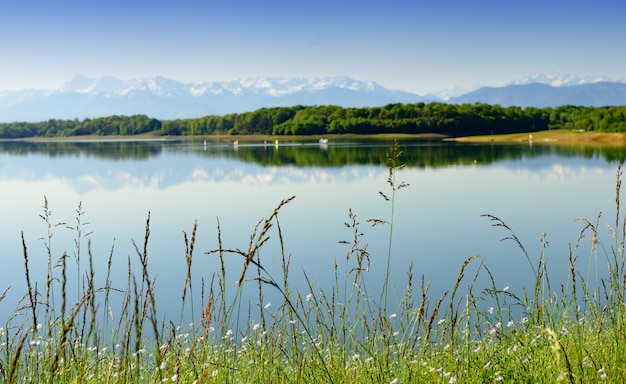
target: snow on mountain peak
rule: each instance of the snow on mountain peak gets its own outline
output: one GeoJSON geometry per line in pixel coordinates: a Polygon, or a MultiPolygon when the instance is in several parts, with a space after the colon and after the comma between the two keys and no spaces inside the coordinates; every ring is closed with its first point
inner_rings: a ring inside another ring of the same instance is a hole
{"type": "Polygon", "coordinates": [[[522,85],[534,83],[541,83],[550,85],[556,87],[588,84],[602,82],[613,82],[615,81],[605,76],[597,76],[593,77],[585,76],[579,76],[575,74],[560,72],[554,72],[552,73],[544,74],[536,73],[513,81],[508,85],[522,85]]]}
{"type": "Polygon", "coordinates": [[[97,94],[108,97],[122,96],[139,92],[144,92],[159,96],[171,97],[177,95],[186,95],[194,97],[199,97],[205,94],[243,96],[247,94],[253,94],[276,97],[283,97],[300,92],[317,92],[332,88],[346,89],[357,92],[374,93],[386,90],[375,82],[371,81],[361,81],[345,76],[309,77],[252,77],[229,81],[216,81],[196,83],[183,83],[158,76],[147,78],[124,80],[109,76],[98,78],[91,78],[78,74],[56,92],[65,92],[87,94],[97,94]]]}

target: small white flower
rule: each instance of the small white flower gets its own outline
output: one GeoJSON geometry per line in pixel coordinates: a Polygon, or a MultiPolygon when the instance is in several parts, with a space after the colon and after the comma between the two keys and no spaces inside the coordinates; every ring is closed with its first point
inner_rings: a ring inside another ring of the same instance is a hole
{"type": "Polygon", "coordinates": [[[396,313],[393,313],[389,315],[390,320],[391,319],[395,319],[397,317],[396,313]]]}
{"type": "Polygon", "coordinates": [[[490,307],[488,311],[489,314],[493,314],[494,312],[494,308],[492,307],[490,307]]]}
{"type": "Polygon", "coordinates": [[[297,323],[297,320],[290,320],[289,323],[293,325],[297,323]]]}
{"type": "Polygon", "coordinates": [[[510,287],[509,286],[505,286],[502,290],[503,292],[507,292],[508,291],[510,287]]]}
{"type": "Polygon", "coordinates": [[[445,323],[446,320],[444,319],[440,319],[437,324],[440,325],[444,323],[445,323]]]}
{"type": "Polygon", "coordinates": [[[358,354],[354,354],[352,357],[353,360],[358,360],[360,357],[360,355],[358,354]]]}
{"type": "Polygon", "coordinates": [[[397,384],[399,380],[398,378],[394,378],[390,383],[391,384],[397,384]]]}
{"type": "Polygon", "coordinates": [[[507,327],[509,327],[509,328],[514,326],[515,324],[516,323],[512,320],[511,320],[507,322],[507,327]]]}
{"type": "Polygon", "coordinates": [[[268,302],[264,307],[264,309],[268,309],[271,305],[271,302],[268,302]]]}
{"type": "Polygon", "coordinates": [[[307,294],[305,298],[307,300],[305,301],[310,301],[313,297],[313,293],[308,293],[310,294],[307,294]]]}
{"type": "Polygon", "coordinates": [[[232,329],[228,329],[225,335],[226,337],[230,337],[233,333],[232,329]]]}

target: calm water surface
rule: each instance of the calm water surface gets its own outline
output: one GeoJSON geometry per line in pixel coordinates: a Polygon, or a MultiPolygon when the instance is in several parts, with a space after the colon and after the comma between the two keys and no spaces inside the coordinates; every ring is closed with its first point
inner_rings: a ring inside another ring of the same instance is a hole
{"type": "MultiPolygon", "coordinates": [[[[339,242],[353,237],[346,225],[349,209],[356,215],[372,262],[367,282],[375,293],[383,280],[389,244],[389,227],[371,227],[367,219],[391,219],[391,205],[378,194],[379,190],[390,195],[386,154],[392,142],[352,140],[327,143],[238,144],[194,141],[143,141],[0,143],[0,248],[3,265],[0,271],[0,292],[10,286],[5,299],[0,302],[0,323],[14,312],[26,290],[21,231],[27,244],[32,280],[38,282],[38,290],[43,293],[47,264],[46,242],[47,228],[41,217],[45,196],[51,211],[52,230],[51,247],[54,261],[68,252],[73,282],[85,271],[88,240],[94,260],[97,284],[104,285],[107,260],[114,244],[112,286],[125,288],[128,260],[139,266],[133,241],[142,249],[146,220],[150,211],[149,265],[151,276],[156,278],[158,309],[176,322],[180,313],[180,299],[185,279],[185,248],[182,229],[190,233],[196,219],[198,223],[192,274],[195,288],[208,283],[220,266],[217,257],[203,253],[217,247],[218,219],[224,247],[246,249],[255,225],[270,214],[282,199],[295,196],[279,213],[285,253],[292,258],[290,278],[303,294],[308,292],[302,271],[315,281],[315,291],[332,285],[334,261],[343,267],[348,246],[339,242]],[[80,203],[83,209],[84,233],[92,232],[81,242],[82,264],[77,272],[75,238],[76,210],[80,203]]],[[[516,244],[499,240],[510,234],[493,226],[483,214],[497,215],[509,225],[524,244],[532,260],[539,258],[543,233],[549,245],[545,253],[553,283],[568,277],[568,245],[575,242],[583,224],[574,218],[581,216],[594,220],[601,211],[600,227],[615,223],[615,189],[617,164],[624,159],[624,150],[541,146],[401,141],[403,168],[396,178],[411,185],[396,193],[392,255],[392,282],[396,293],[401,296],[411,262],[417,285],[422,274],[431,282],[431,293],[435,297],[452,288],[461,263],[473,254],[480,257],[469,267],[472,272],[482,259],[494,276],[496,285],[518,292],[533,282],[532,268],[516,244]]],[[[276,231],[261,253],[262,262],[277,279],[283,275],[276,231]]],[[[230,255],[226,273],[233,284],[240,276],[242,260],[230,255]]],[[[584,275],[589,264],[588,241],[584,240],[579,262],[584,275]]],[[[482,274],[477,285],[489,286],[482,274]]],[[[268,292],[267,301],[279,300],[268,292]]]]}

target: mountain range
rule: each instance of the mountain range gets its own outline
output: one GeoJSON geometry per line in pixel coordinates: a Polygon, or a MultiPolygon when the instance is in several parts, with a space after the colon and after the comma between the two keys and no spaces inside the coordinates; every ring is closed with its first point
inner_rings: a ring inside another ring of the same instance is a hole
{"type": "Polygon", "coordinates": [[[28,90],[0,92],[0,122],[25,121],[44,121],[50,119],[80,119],[106,116],[143,114],[163,120],[193,118],[209,115],[221,115],[255,110],[264,107],[303,105],[338,105],[344,107],[358,107],[377,106],[394,103],[438,102],[499,104],[503,106],[538,107],[554,107],[568,104],[590,106],[626,105],[626,79],[615,81],[604,77],[586,78],[568,74],[557,73],[546,75],[538,74],[519,79],[501,87],[481,87],[448,89],[424,95],[388,89],[374,82],[356,80],[348,77],[284,78],[253,78],[221,82],[185,83],[161,77],[125,80],[113,77],[89,78],[78,74],[58,90],[28,90]]]}

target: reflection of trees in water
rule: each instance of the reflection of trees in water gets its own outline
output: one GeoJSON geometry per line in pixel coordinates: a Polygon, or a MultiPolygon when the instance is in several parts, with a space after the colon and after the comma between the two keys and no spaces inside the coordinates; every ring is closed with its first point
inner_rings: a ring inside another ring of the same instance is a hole
{"type": "Polygon", "coordinates": [[[146,159],[150,157],[161,153],[164,145],[163,142],[151,141],[5,141],[0,143],[0,153],[5,153],[24,156],[32,154],[38,154],[53,157],[75,157],[82,156],[109,159],[146,159]]]}
{"type": "MultiPolygon", "coordinates": [[[[354,164],[387,165],[387,153],[393,141],[381,140],[356,140],[344,141],[338,140],[322,147],[314,143],[288,143],[277,146],[263,143],[241,144],[235,149],[231,144],[213,142],[208,145],[195,141],[43,141],[39,142],[19,141],[10,141],[0,142],[0,153],[25,156],[31,154],[39,154],[54,157],[77,157],[81,156],[115,160],[120,159],[146,159],[159,155],[164,151],[186,154],[209,158],[230,158],[266,166],[273,165],[336,167],[354,164]]],[[[607,162],[624,161],[626,157],[626,148],[613,146],[565,145],[483,143],[461,143],[436,141],[400,140],[400,147],[402,151],[401,161],[408,167],[437,167],[458,164],[485,163],[553,155],[565,157],[604,158],[607,162]]]]}

